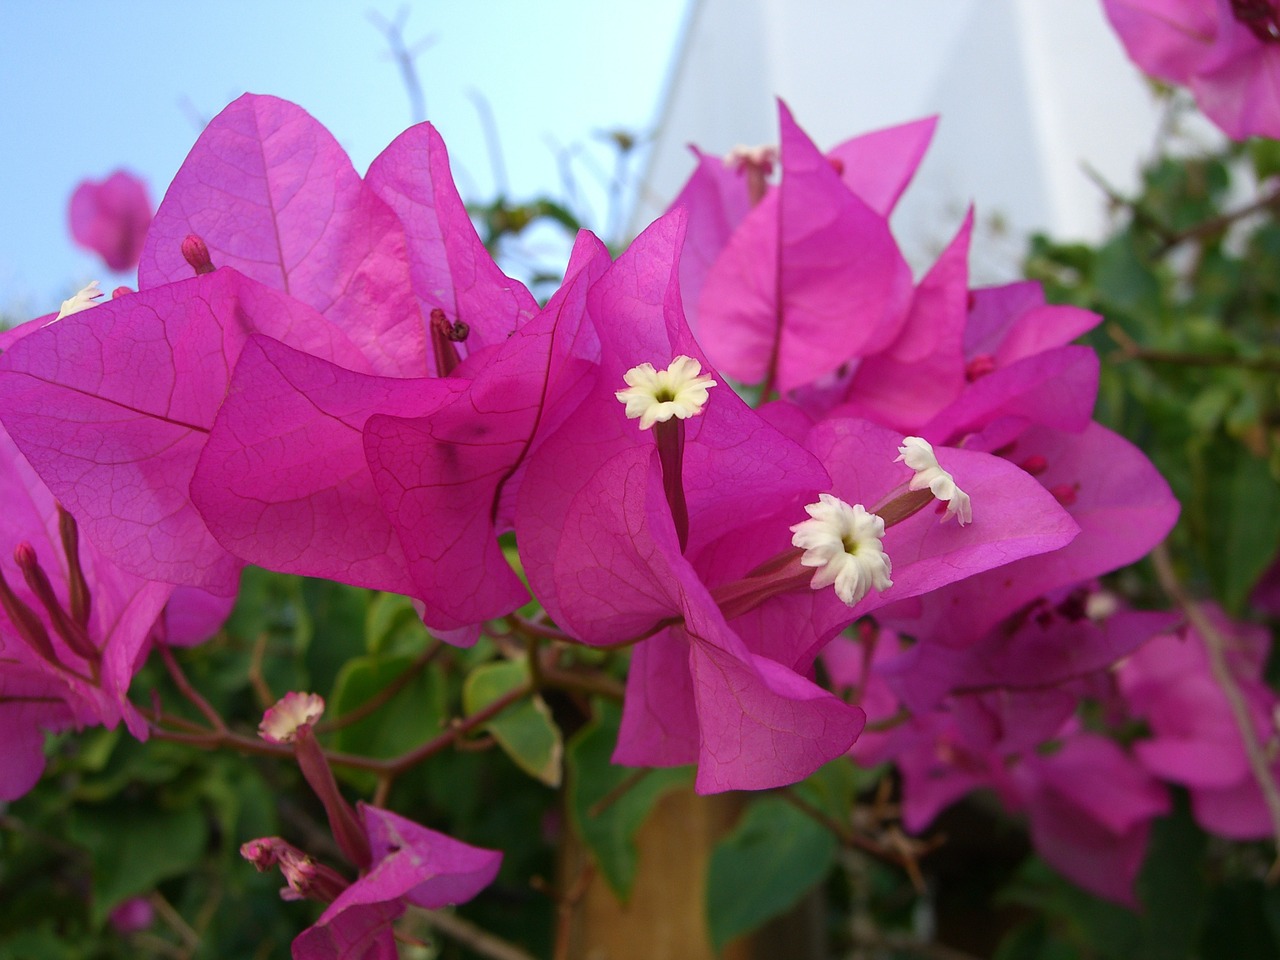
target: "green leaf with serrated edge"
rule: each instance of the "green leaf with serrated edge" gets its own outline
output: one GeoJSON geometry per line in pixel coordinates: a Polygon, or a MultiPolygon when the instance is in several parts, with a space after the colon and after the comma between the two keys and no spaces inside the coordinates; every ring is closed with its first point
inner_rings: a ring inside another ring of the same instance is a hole
{"type": "MultiPolygon", "coordinates": [[[[550,786],[559,786],[562,776],[563,742],[561,733],[543,699],[535,694],[512,704],[483,726],[518,766],[537,779],[550,786]]],[[[472,671],[464,683],[463,696],[464,709],[469,716],[529,681],[528,665],[523,661],[505,661],[481,665],[472,671]]]]}
{"type": "Polygon", "coordinates": [[[790,908],[823,879],[835,861],[838,845],[835,836],[809,816],[781,798],[765,797],[752,804],[733,831],[718,843],[712,853],[708,869],[706,897],[709,932],[717,952],[733,938],[743,935],[790,908]]]}
{"type": "Polygon", "coordinates": [[[160,881],[193,871],[204,853],[207,836],[207,823],[203,812],[194,805],[170,811],[116,800],[112,805],[74,809],[67,823],[67,834],[73,841],[87,849],[91,855],[93,886],[91,918],[95,928],[104,923],[111,910],[129,897],[150,893],[160,881]]]}
{"type": "Polygon", "coordinates": [[[692,769],[687,767],[646,770],[617,766],[611,762],[621,718],[621,707],[611,702],[597,700],[594,718],[570,739],[566,752],[567,808],[574,829],[589,849],[597,866],[619,900],[626,903],[633,888],[639,857],[634,838],[658,799],[673,788],[689,785],[692,780],[692,769]]]}

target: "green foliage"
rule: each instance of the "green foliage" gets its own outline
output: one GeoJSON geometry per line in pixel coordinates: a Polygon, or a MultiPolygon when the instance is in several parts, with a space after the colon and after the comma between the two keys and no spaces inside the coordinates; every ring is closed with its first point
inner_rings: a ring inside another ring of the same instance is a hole
{"type": "Polygon", "coordinates": [[[838,844],[834,836],[815,820],[780,797],[767,796],[752,804],[735,829],[714,848],[708,870],[706,900],[708,924],[712,942],[718,951],[735,937],[745,934],[790,908],[827,875],[835,860],[838,844]]]}
{"type": "Polygon", "coordinates": [[[634,837],[658,800],[671,789],[692,784],[692,772],[687,768],[636,770],[613,765],[611,760],[621,719],[621,707],[605,701],[597,701],[595,717],[570,740],[566,754],[566,806],[575,832],[587,845],[595,862],[617,897],[625,903],[630,896],[639,859],[634,837]]]}
{"type": "MultiPolygon", "coordinates": [[[[1184,508],[1173,542],[1200,595],[1212,595],[1235,615],[1243,612],[1250,590],[1280,549],[1280,228],[1273,218],[1223,216],[1229,197],[1252,186],[1238,146],[1218,156],[1160,160],[1145,172],[1141,194],[1121,202],[1128,219],[1097,249],[1036,237],[1027,264],[1028,275],[1043,282],[1050,300],[1073,303],[1101,313],[1105,322],[1087,339],[1104,357],[1097,418],[1140,445],[1169,481],[1184,508]]],[[[1273,170],[1277,156],[1274,144],[1251,146],[1252,165],[1261,173],[1273,170]]]]}
{"type": "MultiPolygon", "coordinates": [[[[537,693],[522,699],[485,723],[484,727],[519,767],[530,775],[552,787],[559,786],[562,774],[563,746],[562,735],[543,699],[537,693]]],[[[476,713],[503,697],[527,685],[530,680],[528,663],[522,660],[492,663],[479,666],[469,674],[463,689],[463,702],[467,714],[476,713]]]]}

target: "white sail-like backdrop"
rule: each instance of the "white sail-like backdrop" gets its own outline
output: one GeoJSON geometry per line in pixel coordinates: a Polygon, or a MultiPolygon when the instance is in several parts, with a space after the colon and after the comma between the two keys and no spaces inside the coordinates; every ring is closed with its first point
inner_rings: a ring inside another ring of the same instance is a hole
{"type": "Polygon", "coordinates": [[[853,134],[937,113],[942,117],[932,149],[894,218],[895,232],[917,270],[948,240],[970,202],[976,204],[982,241],[975,245],[973,267],[977,279],[1000,280],[1015,276],[1028,234],[1039,229],[1060,238],[1097,239],[1106,225],[1107,200],[1084,166],[1121,190],[1133,188],[1142,159],[1151,154],[1161,116],[1149,85],[1128,61],[1105,20],[1099,0],[692,0],[632,223],[641,226],[664,208],[693,168],[687,144],[718,154],[738,145],[777,142],[775,95],[784,98],[805,130],[824,149],[853,134]]]}

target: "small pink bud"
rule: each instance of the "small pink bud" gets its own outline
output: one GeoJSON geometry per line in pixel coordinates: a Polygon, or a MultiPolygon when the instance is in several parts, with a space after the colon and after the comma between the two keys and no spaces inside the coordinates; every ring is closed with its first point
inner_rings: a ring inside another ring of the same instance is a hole
{"type": "Polygon", "coordinates": [[[836,174],[842,176],[844,172],[845,168],[844,162],[839,157],[827,157],[826,159],[836,174]]]}
{"type": "Polygon", "coordinates": [[[267,837],[251,840],[243,844],[240,849],[241,856],[253,864],[259,872],[264,872],[276,865],[279,861],[283,850],[294,848],[280,837],[267,837]]]}
{"type": "Polygon", "coordinates": [[[255,865],[259,872],[266,872],[277,865],[289,886],[281,890],[281,897],[286,900],[312,899],[325,903],[331,902],[351,884],[333,869],[317,862],[310,856],[280,837],[265,837],[246,842],[240,849],[241,856],[255,865]]]}
{"type": "Polygon", "coordinates": [[[112,292],[111,297],[112,300],[135,293],[133,289],[124,285],[116,287],[112,292]]]}
{"type": "Polygon", "coordinates": [[[989,355],[982,354],[976,356],[966,364],[965,377],[968,382],[973,382],[995,370],[996,364],[994,358],[989,355]]]}
{"type": "Polygon", "coordinates": [[[34,549],[29,542],[22,542],[14,549],[14,558],[29,588],[48,614],[51,625],[72,651],[89,662],[97,663],[101,654],[89,638],[85,625],[77,621],[67,610],[58,596],[48,576],[40,566],[34,549]]]}
{"type": "Polygon", "coordinates": [[[206,244],[200,236],[193,234],[188,234],[181,243],[181,253],[185,260],[194,270],[197,275],[212,273],[215,268],[211,261],[210,253],[206,244]]]}
{"type": "Polygon", "coordinates": [[[1024,471],[1033,476],[1036,476],[1042,473],[1047,469],[1048,465],[1046,458],[1040,455],[1032,455],[1024,460],[1019,465],[1024,471]]]}
{"type": "Polygon", "coordinates": [[[1061,505],[1068,507],[1076,503],[1078,496],[1079,485],[1072,483],[1063,483],[1050,488],[1050,492],[1061,505]]]}
{"type": "Polygon", "coordinates": [[[28,542],[22,541],[15,547],[13,557],[19,568],[25,570],[36,566],[37,562],[37,558],[33,546],[28,542]]]}

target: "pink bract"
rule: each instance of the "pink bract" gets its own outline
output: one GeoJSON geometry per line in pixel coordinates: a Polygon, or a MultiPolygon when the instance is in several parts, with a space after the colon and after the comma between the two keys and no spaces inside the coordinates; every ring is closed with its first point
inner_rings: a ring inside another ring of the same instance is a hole
{"type": "Polygon", "coordinates": [[[374,860],[368,872],[345,889],[328,907],[315,924],[296,938],[292,949],[294,960],[391,960],[398,955],[390,924],[411,904],[433,910],[468,901],[495,880],[503,856],[499,852],[474,847],[427,828],[394,813],[361,803],[360,813],[374,860]]]}
{"type": "Polygon", "coordinates": [[[1233,0],[1103,0],[1104,8],[1129,55],[1143,71],[1168,82],[1189,86],[1201,110],[1234,141],[1253,136],[1280,137],[1280,42],[1274,29],[1279,13],[1273,3],[1264,0],[1257,32],[1250,28],[1244,14],[1236,15],[1233,0]]]}
{"type": "Polygon", "coordinates": [[[699,333],[717,367],[736,379],[750,383],[764,380],[783,393],[834,372],[847,360],[881,350],[893,341],[904,323],[911,292],[911,275],[883,216],[843,184],[839,173],[800,129],[783,103],[779,104],[783,182],[746,215],[707,274],[697,306],[699,333]]]}
{"type": "Polygon", "coordinates": [[[138,264],[149,225],[152,219],[152,208],[145,183],[135,175],[123,170],[118,170],[102,181],[85,180],[77,186],[70,200],[69,217],[72,236],[79,245],[97,253],[111,270],[118,272],[130,270],[138,264]]]}
{"type": "Polygon", "coordinates": [[[364,359],[346,337],[307,306],[225,268],[209,274],[145,290],[64,318],[27,334],[0,357],[0,421],[62,504],[79,518],[84,534],[126,570],[144,578],[197,587],[225,596],[234,593],[241,562],[215,541],[189,500],[189,487],[196,463],[227,390],[230,372],[251,333],[264,332],[308,353],[359,368],[364,359]]]}
{"type": "MultiPolygon", "coordinates": [[[[47,612],[9,559],[3,565],[3,575],[11,591],[38,619],[50,645],[44,657],[23,638],[24,631],[4,613],[0,613],[0,732],[0,799],[13,800],[33,787],[44,767],[43,732],[102,725],[113,728],[122,722],[139,739],[147,738],[147,723],[128,699],[128,688],[150,645],[156,622],[173,588],[166,584],[145,582],[121,570],[81,537],[78,553],[90,597],[90,614],[84,632],[100,658],[96,677],[84,657],[62,639],[47,612]]],[[[29,545],[65,610],[69,603],[67,566],[54,499],[6,435],[0,430],[0,501],[7,505],[0,513],[0,556],[8,556],[20,543],[29,545]]]]}

